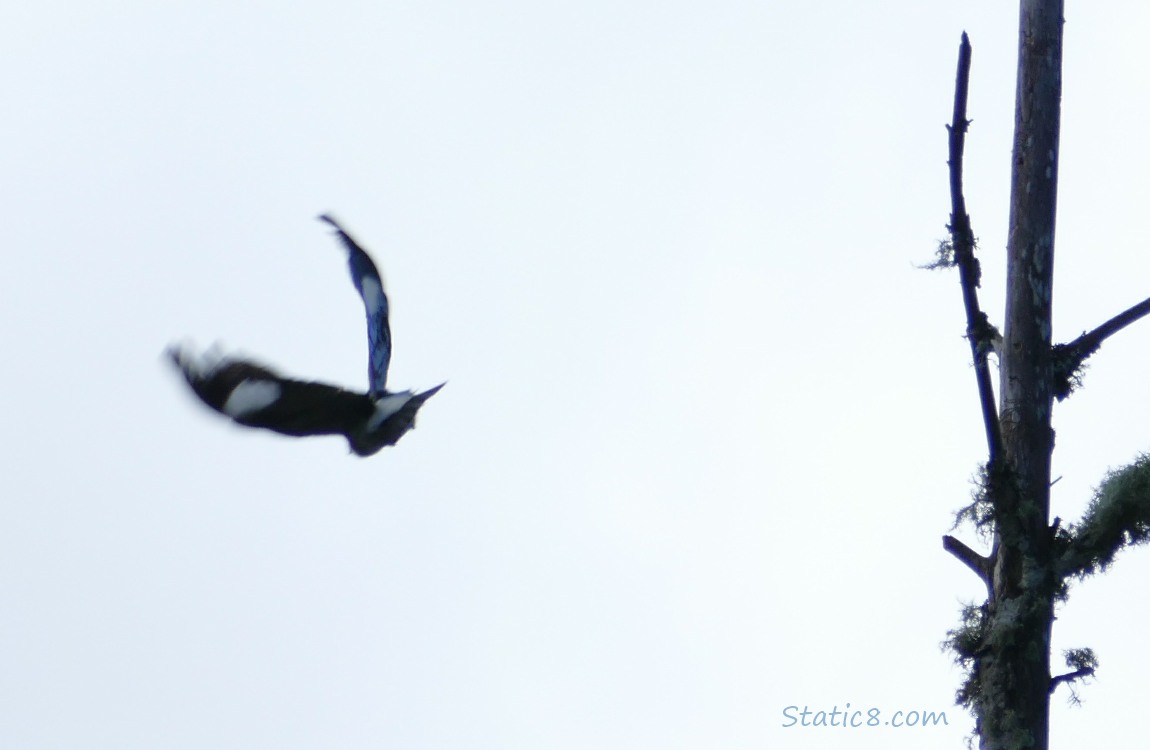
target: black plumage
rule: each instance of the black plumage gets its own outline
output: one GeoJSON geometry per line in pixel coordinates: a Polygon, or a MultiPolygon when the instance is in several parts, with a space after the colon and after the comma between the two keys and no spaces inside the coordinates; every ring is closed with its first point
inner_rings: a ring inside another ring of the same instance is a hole
{"type": "Polygon", "coordinates": [[[212,352],[197,355],[178,345],[169,349],[169,356],[185,377],[193,392],[208,406],[244,426],[262,428],[291,436],[344,435],[355,454],[368,457],[387,445],[394,445],[414,424],[418,410],[444,383],[422,392],[389,392],[385,386],[391,351],[388,305],[379,273],[368,255],[332,217],[325,215],[319,218],[335,227],[348,252],[353,282],[364,301],[368,321],[370,389],[364,394],[328,384],[286,378],[271,369],[244,358],[217,355],[212,352]]]}

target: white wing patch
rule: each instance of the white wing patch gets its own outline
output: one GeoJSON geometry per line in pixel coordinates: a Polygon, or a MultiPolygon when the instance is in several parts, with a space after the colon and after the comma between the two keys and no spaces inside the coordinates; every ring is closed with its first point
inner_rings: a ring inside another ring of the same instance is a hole
{"type": "Polygon", "coordinates": [[[368,277],[364,277],[361,281],[361,292],[367,311],[371,314],[380,309],[383,304],[384,295],[381,285],[375,279],[368,277]]]}
{"type": "Polygon", "coordinates": [[[273,381],[248,379],[243,381],[235,387],[229,395],[223,407],[223,412],[233,418],[239,418],[251,413],[262,410],[279,399],[282,390],[279,384],[273,381]]]}
{"type": "Polygon", "coordinates": [[[413,391],[406,391],[398,393],[391,394],[379,399],[375,402],[375,411],[368,424],[368,430],[374,430],[392,416],[400,411],[413,397],[413,391]]]}

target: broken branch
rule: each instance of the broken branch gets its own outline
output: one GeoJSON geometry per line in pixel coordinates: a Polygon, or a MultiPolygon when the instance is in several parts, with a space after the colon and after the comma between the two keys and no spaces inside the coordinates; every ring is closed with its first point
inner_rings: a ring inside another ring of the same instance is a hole
{"type": "Polygon", "coordinates": [[[1053,346],[1054,359],[1053,386],[1054,395],[1061,401],[1067,397],[1074,389],[1081,377],[1080,371],[1085,360],[1099,349],[1104,340],[1150,313],[1150,297],[1113,317],[1094,329],[1083,334],[1069,343],[1053,346]]]}
{"type": "Polygon", "coordinates": [[[980,308],[977,293],[980,282],[980,265],[974,254],[975,241],[969,216],[966,211],[962,182],[965,135],[969,122],[966,118],[971,52],[968,36],[964,31],[960,46],[952,124],[947,126],[949,134],[949,165],[952,208],[949,227],[954,253],[954,263],[958,266],[967,321],[967,334],[975,370],[991,466],[996,464],[1001,454],[1002,440],[988,362],[988,355],[996,332],[980,308]]]}

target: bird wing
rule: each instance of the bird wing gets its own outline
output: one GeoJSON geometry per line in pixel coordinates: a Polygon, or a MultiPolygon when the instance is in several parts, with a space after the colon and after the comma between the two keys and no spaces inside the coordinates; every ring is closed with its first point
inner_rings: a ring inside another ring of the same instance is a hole
{"type": "Polygon", "coordinates": [[[208,354],[197,356],[178,346],[168,349],[169,356],[182,373],[193,391],[206,405],[242,425],[266,429],[292,436],[336,434],[348,436],[360,430],[373,413],[375,405],[369,395],[348,391],[328,384],[289,379],[262,365],[236,357],[221,357],[208,354]]]}
{"type": "Polygon", "coordinates": [[[349,267],[353,282],[364,303],[366,312],[369,344],[369,374],[370,394],[378,397],[386,394],[386,383],[391,355],[391,337],[389,323],[389,305],[378,270],[371,258],[331,215],[325,214],[318,218],[333,227],[349,254],[349,267]]]}

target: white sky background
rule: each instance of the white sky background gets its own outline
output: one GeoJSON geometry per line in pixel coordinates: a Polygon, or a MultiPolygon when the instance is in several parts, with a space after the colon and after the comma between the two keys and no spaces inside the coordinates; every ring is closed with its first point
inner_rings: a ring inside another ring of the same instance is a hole
{"type": "MultiPolygon", "coordinates": [[[[984,259],[984,306],[1000,322],[1017,23],[1015,3],[520,2],[26,3],[6,9],[0,27],[0,198],[6,210],[0,324],[6,348],[0,492],[0,746],[7,748],[890,748],[959,747],[972,722],[951,700],[962,676],[937,645],[981,586],[939,543],[985,453],[955,274],[921,272],[947,222],[946,134],[960,31],[975,44],[966,194],[984,259]],[[426,387],[449,380],[398,447],[360,461],[337,438],[296,440],[233,427],[195,403],[159,355],[170,341],[223,342],[292,374],[366,388],[366,330],[340,247],[314,216],[332,210],[378,259],[393,303],[393,387],[426,387]],[[947,711],[949,729],[784,730],[784,706],[840,707],[947,711]]],[[[1097,2],[1068,8],[1055,336],[1066,340],[1150,294],[1144,234],[1150,82],[1144,50],[1150,12],[1139,2],[1097,2]]],[[[1146,701],[1145,595],[1150,556],[1136,550],[1105,577],[1077,587],[1055,630],[1056,647],[1094,646],[1103,666],[1077,710],[1055,695],[1052,748],[1117,745],[1131,738],[1146,701]]],[[[1114,337],[1092,361],[1085,390],[1057,409],[1055,513],[1074,521],[1105,469],[1150,448],[1147,321],[1114,337]]]]}

